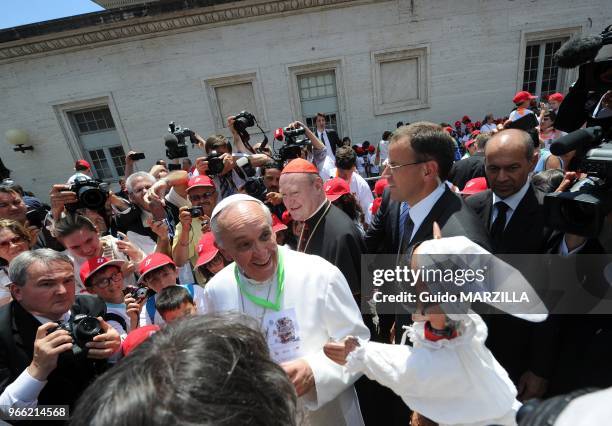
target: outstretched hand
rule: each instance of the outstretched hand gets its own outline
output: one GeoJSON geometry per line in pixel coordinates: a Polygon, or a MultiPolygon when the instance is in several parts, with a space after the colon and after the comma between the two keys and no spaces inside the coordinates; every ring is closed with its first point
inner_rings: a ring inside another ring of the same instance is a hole
{"type": "Polygon", "coordinates": [[[338,364],[342,365],[346,364],[348,355],[356,349],[359,345],[359,342],[356,337],[348,336],[340,342],[330,342],[326,344],[323,349],[326,356],[338,364]]]}

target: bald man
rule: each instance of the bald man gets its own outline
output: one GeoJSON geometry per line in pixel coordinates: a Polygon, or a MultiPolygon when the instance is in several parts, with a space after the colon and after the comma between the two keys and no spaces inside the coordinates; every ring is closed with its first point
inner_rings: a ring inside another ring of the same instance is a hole
{"type": "MultiPolygon", "coordinates": [[[[547,227],[543,204],[544,194],[531,185],[529,175],[538,160],[530,134],[521,130],[508,129],[494,135],[487,143],[485,149],[485,171],[490,189],[468,197],[465,201],[475,212],[489,231],[494,254],[546,254],[560,243],[560,234],[553,235],[553,230],[547,227]]],[[[519,392],[520,401],[543,396],[556,359],[552,351],[554,347],[554,318],[537,325],[505,315],[489,315],[484,317],[489,329],[488,346],[516,384],[519,392]]],[[[521,272],[540,293],[545,289],[536,287],[547,284],[541,272],[541,264],[535,261],[528,265],[520,265],[521,272]]]]}

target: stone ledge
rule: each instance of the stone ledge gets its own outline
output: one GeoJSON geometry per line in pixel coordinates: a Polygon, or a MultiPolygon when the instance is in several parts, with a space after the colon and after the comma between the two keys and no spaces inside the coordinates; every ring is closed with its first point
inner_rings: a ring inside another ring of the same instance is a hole
{"type": "Polygon", "coordinates": [[[186,10],[150,17],[141,15],[119,22],[103,24],[94,28],[90,26],[47,35],[0,43],[0,63],[17,61],[22,59],[57,53],[69,50],[78,50],[93,46],[117,43],[126,40],[158,36],[176,32],[192,31],[200,28],[227,25],[254,19],[263,19],[275,16],[329,8],[352,6],[375,2],[375,0],[250,0],[246,1],[186,10]]]}

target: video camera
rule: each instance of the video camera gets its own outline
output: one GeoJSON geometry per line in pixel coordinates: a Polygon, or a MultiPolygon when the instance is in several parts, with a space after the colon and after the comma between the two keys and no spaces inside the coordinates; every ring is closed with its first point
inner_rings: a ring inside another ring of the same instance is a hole
{"type": "Polygon", "coordinates": [[[575,150],[575,155],[569,166],[570,170],[576,170],[587,174],[587,178],[579,180],[568,192],[549,194],[544,198],[544,206],[549,224],[552,228],[590,238],[598,238],[603,226],[603,221],[612,209],[612,58],[594,61],[602,46],[612,44],[612,25],[606,28],[599,36],[593,36],[581,39],[573,39],[564,44],[555,54],[554,59],[560,67],[569,68],[580,66],[578,79],[572,86],[560,107],[554,124],[556,128],[570,133],[552,142],[550,150],[553,155],[562,155],[575,150]],[[579,128],[586,122],[587,127],[583,129],[579,128]]]}
{"type": "Polygon", "coordinates": [[[192,145],[198,144],[195,138],[195,132],[187,128],[183,128],[179,125],[176,125],[173,121],[169,123],[168,132],[170,133],[164,136],[164,141],[166,148],[166,155],[168,159],[174,159],[188,157],[188,152],[185,140],[188,137],[192,145]]]}
{"type": "Polygon", "coordinates": [[[72,351],[75,356],[86,356],[88,349],[85,345],[93,340],[94,337],[103,333],[99,320],[97,318],[83,314],[78,314],[63,322],[58,322],[58,326],[56,328],[49,330],[48,334],[49,334],[57,330],[65,330],[69,332],[73,340],[73,344],[72,351]]]}
{"type": "Polygon", "coordinates": [[[77,194],[78,201],[75,203],[65,205],[67,211],[73,212],[81,208],[87,208],[93,210],[98,210],[103,209],[108,198],[109,194],[108,183],[98,180],[81,176],[77,176],[68,190],[77,194]]]}
{"type": "Polygon", "coordinates": [[[299,158],[301,153],[302,148],[311,145],[310,141],[307,137],[298,138],[305,135],[305,128],[298,128],[296,129],[289,127],[279,128],[275,131],[274,136],[275,139],[286,143],[280,148],[279,153],[280,157],[278,160],[282,163],[289,161],[296,158],[299,158]]]}

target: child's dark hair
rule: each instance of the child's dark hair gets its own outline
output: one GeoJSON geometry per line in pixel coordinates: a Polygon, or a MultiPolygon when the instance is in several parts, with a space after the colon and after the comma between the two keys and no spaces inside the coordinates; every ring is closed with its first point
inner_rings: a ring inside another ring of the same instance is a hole
{"type": "Polygon", "coordinates": [[[163,289],[158,296],[155,304],[157,311],[161,314],[178,309],[185,303],[194,303],[191,295],[186,288],[178,285],[174,285],[163,289]]]}

